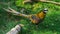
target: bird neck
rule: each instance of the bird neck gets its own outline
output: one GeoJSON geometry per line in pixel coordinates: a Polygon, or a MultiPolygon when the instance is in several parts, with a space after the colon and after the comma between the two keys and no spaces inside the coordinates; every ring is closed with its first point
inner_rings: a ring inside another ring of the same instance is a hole
{"type": "Polygon", "coordinates": [[[40,12],[40,14],[39,12],[37,16],[41,19],[43,19],[44,18],[46,14],[44,12],[40,12]]]}

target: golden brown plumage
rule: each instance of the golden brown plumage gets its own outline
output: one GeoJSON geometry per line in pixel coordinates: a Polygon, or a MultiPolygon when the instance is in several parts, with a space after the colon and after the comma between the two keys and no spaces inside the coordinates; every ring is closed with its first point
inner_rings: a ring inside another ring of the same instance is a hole
{"type": "Polygon", "coordinates": [[[44,18],[46,14],[47,10],[48,9],[45,9],[40,12],[36,14],[27,15],[23,14],[20,14],[20,16],[23,16],[30,19],[33,24],[39,24],[41,21],[42,23],[42,21],[44,18]]]}
{"type": "Polygon", "coordinates": [[[46,14],[46,12],[44,12],[48,10],[44,10],[45,11],[42,11],[36,14],[31,15],[30,18],[31,22],[35,24],[39,24],[41,21],[42,23],[42,21],[44,18],[46,14]]]}
{"type": "Polygon", "coordinates": [[[27,14],[22,14],[10,8],[8,9],[2,8],[8,12],[15,14],[13,15],[22,16],[30,19],[32,23],[37,24],[39,24],[44,18],[46,14],[47,10],[48,9],[45,9],[42,11],[36,14],[26,15],[27,14]]]}

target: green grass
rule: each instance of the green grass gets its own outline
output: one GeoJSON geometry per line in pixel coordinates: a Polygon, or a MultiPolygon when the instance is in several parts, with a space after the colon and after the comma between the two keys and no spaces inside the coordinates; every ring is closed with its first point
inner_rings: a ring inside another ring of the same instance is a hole
{"type": "MultiPolygon", "coordinates": [[[[41,22],[37,28],[36,25],[32,24],[29,19],[27,19],[23,17],[13,16],[15,15],[9,14],[2,9],[0,8],[0,34],[5,34],[7,32],[16,25],[18,24],[22,24],[26,25],[22,28],[22,32],[19,33],[24,34],[60,34],[60,6],[54,4],[48,3],[43,3],[41,2],[35,3],[32,5],[36,5],[34,6],[30,5],[32,4],[25,4],[27,5],[20,4],[21,0],[18,0],[15,2],[16,6],[10,6],[13,8],[17,10],[19,10],[15,7],[17,6],[18,7],[23,7],[31,11],[28,13],[33,14],[40,12],[39,11],[45,8],[48,8],[48,13],[47,13],[45,18],[43,22],[42,23],[41,22]],[[18,1],[19,1],[19,2],[18,3],[18,1]],[[37,5],[39,6],[36,6],[37,5]],[[32,7],[33,7],[33,8],[32,9],[32,7]]],[[[60,0],[54,0],[52,1],[60,2],[60,0]]],[[[0,5],[1,8],[2,5],[0,5]]]]}

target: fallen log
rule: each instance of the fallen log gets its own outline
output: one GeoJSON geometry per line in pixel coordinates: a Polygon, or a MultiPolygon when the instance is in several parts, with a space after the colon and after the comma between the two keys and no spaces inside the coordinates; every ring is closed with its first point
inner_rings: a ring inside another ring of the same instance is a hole
{"type": "Polygon", "coordinates": [[[18,25],[17,25],[8,32],[5,34],[19,34],[17,33],[21,32],[21,27],[25,25],[20,24],[18,25]]]}

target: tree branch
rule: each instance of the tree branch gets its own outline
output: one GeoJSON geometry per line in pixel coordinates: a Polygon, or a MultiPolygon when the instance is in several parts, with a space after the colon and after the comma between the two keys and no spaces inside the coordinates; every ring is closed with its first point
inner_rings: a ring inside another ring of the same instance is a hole
{"type": "MultiPolygon", "coordinates": [[[[44,2],[56,4],[56,5],[60,5],[60,3],[58,2],[51,1],[47,0],[30,0],[31,2],[35,2],[33,1],[38,2],[44,2]]],[[[24,3],[30,2],[28,0],[24,0],[23,4],[24,3]]]]}

